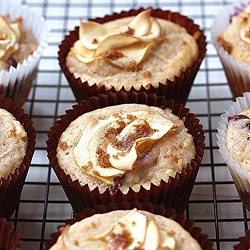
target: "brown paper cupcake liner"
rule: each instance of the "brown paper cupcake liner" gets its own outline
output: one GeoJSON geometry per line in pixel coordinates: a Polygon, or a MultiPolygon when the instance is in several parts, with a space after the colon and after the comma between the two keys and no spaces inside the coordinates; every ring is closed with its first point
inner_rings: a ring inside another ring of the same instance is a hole
{"type": "Polygon", "coordinates": [[[250,230],[246,230],[245,233],[247,234],[243,237],[239,237],[240,243],[239,243],[236,245],[234,247],[235,250],[249,250],[250,248],[250,230]]]}
{"type": "Polygon", "coordinates": [[[99,97],[92,97],[87,101],[81,101],[79,105],[74,105],[72,110],[67,110],[65,115],[62,116],[51,129],[51,131],[48,135],[47,148],[46,148],[50,162],[75,212],[80,212],[87,208],[93,208],[96,204],[104,205],[110,203],[117,203],[123,201],[129,202],[136,201],[141,203],[148,202],[155,204],[162,204],[167,208],[173,208],[179,213],[183,213],[187,205],[204,152],[205,131],[194,114],[189,113],[189,109],[183,108],[183,104],[177,104],[171,99],[166,99],[164,96],[158,97],[154,94],[150,94],[133,92],[127,93],[108,93],[108,95],[101,94],[99,97]],[[78,180],[72,181],[70,176],[66,174],[59,166],[56,155],[56,151],[58,140],[63,132],[72,121],[84,113],[96,109],[121,103],[138,103],[165,108],[169,108],[178,116],[185,121],[185,125],[193,136],[197,152],[195,158],[181,172],[176,174],[175,178],[170,177],[168,182],[162,181],[159,186],[152,184],[150,190],[141,187],[139,192],[134,192],[131,187],[127,194],[123,194],[118,187],[115,193],[108,189],[100,195],[98,187],[91,191],[87,185],[81,186],[78,180]]]}
{"type": "Polygon", "coordinates": [[[21,248],[22,242],[19,238],[19,233],[14,231],[14,226],[10,224],[6,224],[6,219],[4,218],[0,218],[0,249],[9,250],[20,250],[21,248]]]}
{"type": "Polygon", "coordinates": [[[24,183],[33,155],[35,148],[35,140],[36,136],[34,131],[33,122],[29,119],[29,115],[24,113],[24,110],[18,106],[18,104],[11,102],[11,99],[5,98],[0,94],[0,107],[10,112],[23,126],[28,136],[28,143],[26,155],[24,159],[19,168],[15,170],[14,174],[9,174],[7,179],[1,178],[0,181],[0,217],[8,218],[11,216],[18,204],[24,183]]]}
{"type": "MultiPolygon", "coordinates": [[[[166,82],[159,83],[159,87],[155,87],[151,85],[149,89],[142,87],[136,91],[133,86],[129,91],[127,91],[123,87],[120,91],[116,91],[114,87],[107,91],[104,86],[98,88],[96,84],[89,86],[87,81],[82,82],[80,78],[75,78],[73,74],[69,70],[66,65],[66,58],[68,53],[73,45],[79,38],[79,27],[77,27],[66,36],[59,47],[58,58],[60,66],[67,79],[78,102],[85,100],[92,96],[97,96],[100,94],[106,94],[109,92],[119,93],[120,92],[126,92],[135,91],[139,93],[143,92],[150,93],[154,93],[159,96],[164,96],[168,99],[174,99],[175,102],[185,104],[187,100],[190,90],[193,84],[194,79],[206,52],[206,38],[204,35],[204,31],[200,29],[198,25],[194,24],[192,20],[185,16],[183,16],[178,13],[173,13],[170,11],[163,11],[160,9],[152,9],[152,16],[168,20],[178,24],[186,29],[188,33],[195,36],[199,47],[199,54],[197,60],[189,67],[184,71],[181,72],[180,77],[176,76],[173,81],[166,79],[166,82]]],[[[128,12],[115,13],[112,15],[108,15],[103,18],[98,18],[91,20],[101,23],[129,16],[134,16],[145,9],[141,8],[137,10],[133,9],[128,12]]]]}
{"type": "MultiPolygon", "coordinates": [[[[143,210],[175,220],[177,222],[197,240],[203,250],[211,250],[213,246],[212,242],[208,240],[208,235],[202,233],[202,229],[199,227],[195,227],[193,221],[185,219],[185,215],[176,213],[174,209],[167,209],[162,205],[154,205],[148,202],[146,203],[133,202],[129,203],[125,202],[121,202],[118,204],[110,203],[105,206],[103,205],[98,205],[91,209],[86,209],[81,213],[77,213],[74,215],[74,219],[65,220],[65,224],[69,224],[71,225],[76,222],[91,216],[98,213],[105,213],[110,212],[116,210],[130,210],[136,208],[139,210],[143,210]]],[[[56,242],[60,235],[59,226],[58,228],[58,232],[51,234],[51,240],[45,242],[46,249],[50,249],[56,242]]]]}

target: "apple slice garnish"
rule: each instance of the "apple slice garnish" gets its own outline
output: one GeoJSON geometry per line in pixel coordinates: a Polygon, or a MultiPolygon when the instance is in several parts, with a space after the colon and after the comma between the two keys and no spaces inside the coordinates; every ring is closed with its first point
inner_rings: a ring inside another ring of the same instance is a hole
{"type": "Polygon", "coordinates": [[[4,59],[2,60],[7,60],[13,52],[18,50],[19,48],[19,42],[21,35],[21,19],[17,19],[16,22],[15,22],[10,25],[4,16],[0,16],[0,58],[4,59]]]}

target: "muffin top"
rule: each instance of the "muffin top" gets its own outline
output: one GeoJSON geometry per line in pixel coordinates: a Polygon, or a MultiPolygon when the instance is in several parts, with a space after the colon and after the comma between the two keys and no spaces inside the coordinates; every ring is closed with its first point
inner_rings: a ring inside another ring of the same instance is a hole
{"type": "Polygon", "coordinates": [[[218,37],[218,41],[221,47],[222,46],[230,54],[232,55],[234,59],[238,59],[240,63],[241,63],[245,62],[249,68],[250,64],[250,31],[249,33],[250,27],[250,5],[248,5],[244,10],[237,15],[233,16],[231,22],[224,32],[223,35],[218,37]]]}
{"type": "Polygon", "coordinates": [[[10,173],[14,173],[16,169],[20,166],[25,156],[28,143],[28,139],[27,134],[24,129],[20,122],[11,114],[7,111],[3,109],[0,109],[0,177],[6,179],[10,173]]]}
{"type": "Polygon", "coordinates": [[[60,230],[62,232],[55,245],[50,250],[77,249],[128,249],[135,250],[133,249],[158,250],[162,249],[175,250],[201,250],[201,248],[197,241],[179,224],[172,219],[144,211],[135,209],[131,210],[118,210],[102,214],[97,214],[77,222],[70,226],[69,225],[60,230]]]}
{"type": "Polygon", "coordinates": [[[114,188],[118,186],[123,193],[127,193],[130,187],[135,191],[138,192],[141,186],[149,190],[152,183],[159,186],[162,179],[167,182],[170,176],[175,177],[176,173],[182,171],[191,160],[195,158],[196,151],[192,135],[188,133],[183,121],[168,109],[164,110],[160,108],[141,104],[123,104],[121,105],[111,106],[89,112],[82,115],[72,122],[62,134],[58,142],[57,153],[57,157],[59,165],[66,173],[70,175],[73,181],[77,179],[81,185],[88,184],[91,191],[97,186],[102,194],[109,187],[114,188]]]}
{"type": "Polygon", "coordinates": [[[250,139],[250,108],[249,110],[245,110],[243,111],[239,114],[228,118],[229,122],[227,131],[226,136],[226,146],[230,154],[235,161],[238,162],[241,168],[246,168],[250,173],[250,147],[249,143],[250,139]]]}
{"type": "Polygon", "coordinates": [[[166,84],[166,79],[173,80],[175,76],[180,76],[181,71],[185,71],[188,66],[191,66],[198,56],[198,46],[195,37],[187,33],[186,29],[171,21],[159,18],[151,17],[151,8],[140,13],[136,16],[121,18],[101,24],[93,22],[81,22],[79,33],[79,40],[75,42],[66,59],[66,65],[71,73],[73,73],[76,78],[80,77],[83,82],[87,80],[89,85],[97,84],[98,88],[104,85],[107,90],[113,87],[118,91],[123,87],[128,91],[132,86],[138,91],[142,86],[148,89],[151,85],[158,87],[159,83],[166,84]]]}
{"type": "Polygon", "coordinates": [[[10,16],[6,16],[0,16],[0,71],[3,70],[9,71],[10,66],[17,67],[17,63],[23,63],[24,59],[27,59],[29,55],[33,54],[33,53],[37,48],[37,43],[35,38],[31,32],[22,25],[22,17],[17,18],[13,23],[10,19],[10,16]]]}

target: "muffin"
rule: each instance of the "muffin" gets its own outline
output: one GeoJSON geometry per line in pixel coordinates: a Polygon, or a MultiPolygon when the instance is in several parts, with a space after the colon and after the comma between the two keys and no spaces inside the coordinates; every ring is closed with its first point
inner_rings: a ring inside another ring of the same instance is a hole
{"type": "Polygon", "coordinates": [[[22,245],[22,241],[19,238],[19,233],[14,231],[14,226],[10,224],[6,224],[6,219],[4,218],[0,218],[0,249],[11,250],[20,250],[22,245]]]}
{"type": "Polygon", "coordinates": [[[179,214],[175,214],[174,210],[164,209],[164,206],[152,206],[152,204],[147,203],[142,206],[138,206],[138,204],[128,204],[125,203],[117,205],[111,204],[105,207],[101,206],[81,214],[75,214],[75,220],[67,221],[66,226],[60,227],[59,232],[52,235],[52,240],[46,243],[47,249],[65,249],[65,246],[74,248],[81,247],[81,249],[97,249],[97,243],[99,249],[110,249],[106,246],[111,246],[111,249],[137,249],[164,249],[178,249],[212,249],[212,243],[207,240],[207,235],[201,234],[201,229],[194,227],[192,221],[185,220],[184,215],[179,214]],[[87,243],[89,248],[85,247],[87,243]],[[142,209],[138,208],[136,207],[142,207],[142,209]]]}
{"type": "Polygon", "coordinates": [[[1,34],[0,67],[0,93],[5,97],[11,98],[13,101],[21,105],[25,102],[34,81],[38,65],[44,50],[47,45],[48,32],[48,28],[43,17],[39,16],[34,12],[24,6],[14,5],[7,1],[1,1],[0,6],[0,24],[2,28],[0,28],[1,34]],[[19,11],[16,11],[17,7],[19,11]]]}
{"type": "Polygon", "coordinates": [[[222,64],[232,93],[234,98],[238,96],[242,96],[244,92],[250,91],[250,62],[249,57],[250,43],[249,34],[250,8],[249,1],[241,1],[233,6],[229,6],[224,8],[217,16],[211,29],[212,41],[217,51],[222,64]]]}
{"type": "Polygon", "coordinates": [[[198,26],[193,24],[193,21],[184,16],[168,11],[149,9],[146,10],[142,9],[118,13],[86,22],[80,21],[80,28],[78,27],[67,36],[60,46],[59,57],[59,63],[69,83],[78,102],[91,96],[96,96],[101,93],[125,91],[123,92],[128,92],[132,90],[139,92],[155,93],[158,95],[163,95],[180,103],[185,103],[195,76],[204,57],[206,48],[205,36],[198,26]]]}
{"type": "Polygon", "coordinates": [[[66,116],[62,116],[61,120],[52,128],[47,143],[47,149],[50,162],[56,173],[75,211],[80,212],[85,208],[92,207],[96,204],[105,204],[124,200],[129,202],[135,200],[142,202],[149,201],[155,204],[163,204],[167,207],[172,207],[179,211],[184,211],[198,170],[204,147],[204,132],[201,126],[192,114],[189,114],[187,109],[182,109],[182,105],[174,104],[172,100],[166,100],[165,97],[157,98],[155,94],[148,95],[144,93],[139,97],[135,92],[135,98],[141,100],[134,104],[131,97],[124,93],[124,97],[120,98],[114,94],[93,97],[88,101],[83,101],[78,105],[74,106],[72,110],[66,112],[66,116]],[[124,103],[119,105],[118,100],[124,103]],[[143,102],[142,95],[145,98],[143,102]]]}
{"type": "Polygon", "coordinates": [[[244,237],[240,237],[239,239],[240,241],[241,242],[236,245],[234,247],[235,250],[249,250],[250,248],[250,230],[246,230],[246,234],[244,237]]]}
{"type": "Polygon", "coordinates": [[[18,104],[11,102],[11,100],[0,95],[0,117],[1,123],[0,130],[1,144],[0,151],[1,155],[0,162],[1,163],[0,170],[0,217],[4,217],[8,219],[14,211],[19,201],[20,195],[35,148],[35,136],[34,129],[28,115],[24,113],[24,110],[18,107],[18,104]]]}
{"type": "Polygon", "coordinates": [[[221,120],[219,124],[217,137],[218,141],[219,149],[230,171],[240,197],[243,203],[250,212],[250,176],[249,171],[250,171],[248,158],[249,148],[248,144],[249,138],[250,107],[249,103],[250,99],[250,93],[244,93],[245,96],[236,98],[236,102],[232,103],[230,106],[221,117],[221,120]]]}

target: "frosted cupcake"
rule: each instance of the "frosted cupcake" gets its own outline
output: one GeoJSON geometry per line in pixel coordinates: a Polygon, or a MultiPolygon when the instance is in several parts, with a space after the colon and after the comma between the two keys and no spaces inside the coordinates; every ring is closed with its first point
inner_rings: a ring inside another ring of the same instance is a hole
{"type": "Polygon", "coordinates": [[[249,1],[244,1],[238,2],[234,4],[236,5],[226,7],[218,14],[211,29],[212,41],[217,51],[221,61],[232,93],[235,99],[238,96],[242,96],[243,93],[250,91],[250,62],[249,58],[250,44],[249,32],[250,18],[250,8],[249,1]]]}
{"type": "Polygon", "coordinates": [[[78,212],[87,207],[92,207],[96,204],[106,204],[110,202],[129,201],[136,200],[142,202],[149,201],[155,204],[163,204],[167,207],[172,207],[179,211],[184,211],[198,170],[204,147],[204,134],[202,126],[198,125],[198,120],[179,104],[173,105],[173,100],[166,100],[165,97],[157,98],[154,94],[148,95],[144,93],[140,97],[136,92],[133,98],[124,93],[123,97],[114,94],[106,96],[101,94],[98,98],[91,98],[89,102],[83,102],[67,113],[75,114],[69,119],[65,117],[53,127],[47,142],[47,150],[50,161],[75,211],[78,212]],[[119,100],[125,104],[113,105],[119,100]],[[137,103],[127,103],[135,99],[137,103]],[[141,100],[144,95],[145,101],[141,100]]]}
{"type": "Polygon", "coordinates": [[[4,98],[0,94],[0,118],[1,122],[0,131],[1,144],[0,151],[1,156],[0,161],[0,217],[4,217],[8,219],[14,211],[19,201],[21,192],[29,167],[35,148],[35,135],[32,121],[30,120],[28,115],[24,114],[24,110],[18,107],[17,103],[12,103],[10,99],[4,98]]]}
{"type": "Polygon", "coordinates": [[[192,249],[196,250],[207,249],[212,249],[212,243],[207,240],[207,236],[201,233],[200,228],[193,227],[193,222],[186,220],[183,215],[175,214],[174,210],[168,210],[161,206],[152,206],[152,204],[147,203],[142,206],[135,203],[131,204],[122,203],[117,205],[111,204],[105,207],[103,206],[96,207],[95,209],[89,210],[81,214],[76,214],[76,220],[66,221],[67,225],[60,228],[60,233],[54,234],[51,241],[46,243],[47,247],[52,250],[59,249],[64,250],[66,245],[68,249],[75,249],[78,247],[82,249],[87,249],[86,245],[91,249],[120,249],[158,249],[179,250],[192,249]]]}
{"type": "Polygon", "coordinates": [[[218,141],[219,149],[223,157],[227,164],[232,176],[241,200],[248,210],[250,210],[250,178],[249,169],[250,171],[249,162],[249,145],[248,147],[250,136],[249,138],[250,110],[250,92],[242,94],[245,96],[236,98],[236,102],[232,103],[225,113],[221,116],[221,120],[219,124],[217,138],[218,136],[218,141]]]}
{"type": "Polygon", "coordinates": [[[192,20],[178,14],[167,11],[148,9],[140,9],[95,19],[94,21],[84,22],[80,21],[80,28],[77,28],[67,36],[60,46],[59,57],[59,63],[69,82],[76,97],[77,101],[102,93],[123,91],[127,92],[132,90],[139,91],[144,91],[148,93],[156,93],[176,100],[176,102],[185,103],[196,73],[205,54],[206,46],[205,37],[197,25],[194,25],[192,20]]]}
{"type": "Polygon", "coordinates": [[[1,1],[0,6],[0,24],[1,38],[0,42],[1,46],[0,55],[0,93],[5,97],[11,98],[12,100],[20,105],[22,105],[26,100],[35,78],[38,65],[44,50],[47,45],[48,32],[48,28],[43,17],[37,15],[36,13],[24,6],[17,6],[16,4],[12,4],[8,1],[1,1]]]}

